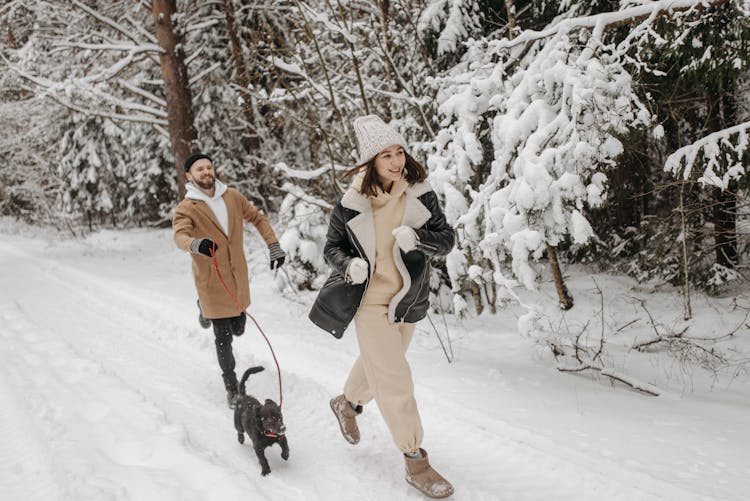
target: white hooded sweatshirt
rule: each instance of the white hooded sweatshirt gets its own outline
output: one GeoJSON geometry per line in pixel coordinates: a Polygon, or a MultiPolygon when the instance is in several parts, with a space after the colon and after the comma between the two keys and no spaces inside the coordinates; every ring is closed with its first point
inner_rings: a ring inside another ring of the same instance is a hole
{"type": "Polygon", "coordinates": [[[227,186],[217,179],[215,181],[215,192],[213,197],[209,197],[191,182],[186,183],[186,198],[194,199],[204,201],[212,210],[226,235],[228,235],[228,214],[226,205],[222,195],[227,191],[227,186]]]}

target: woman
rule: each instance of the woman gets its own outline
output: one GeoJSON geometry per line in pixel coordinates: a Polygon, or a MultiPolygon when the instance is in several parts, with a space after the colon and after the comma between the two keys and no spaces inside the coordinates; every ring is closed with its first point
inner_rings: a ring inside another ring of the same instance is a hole
{"type": "Polygon", "coordinates": [[[324,250],[325,258],[333,271],[321,290],[310,312],[310,320],[339,339],[353,318],[355,324],[360,353],[350,372],[342,394],[331,400],[330,404],[345,439],[352,444],[358,443],[360,436],[356,420],[364,405],[374,399],[399,449],[404,453],[407,482],[429,497],[442,498],[453,494],[453,486],[430,466],[426,452],[421,447],[423,431],[414,395],[411,371],[405,355],[417,322],[426,316],[429,303],[430,257],[446,255],[454,245],[454,232],[446,221],[434,192],[426,181],[426,170],[408,154],[403,137],[374,114],[355,119],[353,126],[359,147],[359,163],[343,177],[356,175],[349,188],[332,212],[324,250]]]}

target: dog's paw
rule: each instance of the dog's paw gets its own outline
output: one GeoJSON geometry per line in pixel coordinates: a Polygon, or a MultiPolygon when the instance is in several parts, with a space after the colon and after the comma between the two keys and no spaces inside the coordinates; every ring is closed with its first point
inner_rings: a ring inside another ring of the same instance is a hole
{"type": "Polygon", "coordinates": [[[267,475],[270,474],[271,470],[270,468],[263,468],[261,473],[263,477],[267,475]]]}
{"type": "Polygon", "coordinates": [[[240,444],[244,444],[245,439],[244,434],[245,433],[241,434],[238,433],[237,437],[238,441],[240,444]]]}
{"type": "Polygon", "coordinates": [[[288,460],[289,456],[289,452],[288,450],[286,451],[282,451],[281,456],[285,461],[288,460]]]}

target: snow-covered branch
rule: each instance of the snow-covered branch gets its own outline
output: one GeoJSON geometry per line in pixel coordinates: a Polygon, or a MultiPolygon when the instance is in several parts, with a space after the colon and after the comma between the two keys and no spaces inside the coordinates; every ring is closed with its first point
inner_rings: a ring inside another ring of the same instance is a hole
{"type": "Polygon", "coordinates": [[[308,194],[299,186],[289,183],[284,183],[281,190],[294,197],[309,204],[314,205],[326,210],[332,210],[333,206],[329,203],[323,200],[308,194]]]}
{"type": "Polygon", "coordinates": [[[743,155],[747,153],[750,143],[750,121],[719,131],[715,132],[689,145],[682,147],[670,155],[665,162],[664,170],[684,179],[690,179],[693,168],[696,164],[703,167],[703,171],[698,180],[701,184],[714,186],[723,189],[727,188],[731,180],[740,178],[746,174],[742,159],[743,155]],[[727,160],[729,154],[736,159],[735,164],[728,164],[727,160]]]}
{"type": "Polygon", "coordinates": [[[438,54],[441,55],[450,52],[455,51],[459,43],[468,37],[468,29],[477,25],[477,17],[475,12],[471,12],[469,3],[464,0],[437,0],[428,2],[417,23],[417,29],[422,33],[429,29],[439,31],[438,44],[438,54]]]}
{"type": "Polygon", "coordinates": [[[123,79],[119,79],[118,84],[122,87],[153,102],[162,108],[166,109],[166,101],[162,98],[157,96],[152,93],[145,90],[135,85],[128,81],[123,79]]]}
{"type": "MultiPolygon", "coordinates": [[[[436,141],[436,153],[428,159],[436,189],[446,193],[446,214],[456,214],[455,224],[464,229],[465,252],[473,252],[472,261],[486,260],[497,271],[510,256],[513,273],[527,288],[535,287],[536,275],[528,258],[540,259],[547,245],[555,246],[569,236],[576,243],[585,243],[594,233],[583,212],[586,207],[596,207],[604,201],[606,178],[604,171],[624,149],[615,135],[649,121],[649,114],[636,95],[631,78],[615,48],[603,45],[601,29],[594,29],[587,40],[559,32],[524,57],[511,76],[502,58],[494,64],[479,64],[467,72],[456,76],[454,86],[445,89],[439,111],[449,120],[436,141]],[[462,200],[455,195],[453,186],[472,182],[476,183],[462,200]],[[490,159],[485,159],[481,136],[488,133],[494,149],[490,159]],[[490,164],[480,184],[476,182],[475,166],[490,164]]],[[[497,52],[491,50],[484,55],[489,63],[497,52]]]]}
{"type": "Polygon", "coordinates": [[[496,49],[504,48],[508,49],[555,36],[561,33],[567,33],[580,29],[587,29],[591,30],[599,26],[602,31],[627,24],[633,24],[649,18],[655,19],[656,17],[678,11],[683,11],[713,7],[726,3],[729,0],[658,0],[644,3],[644,4],[615,11],[586,16],[564,19],[540,31],[526,30],[513,40],[504,39],[493,44],[496,49]]]}
{"type": "MultiPolygon", "coordinates": [[[[304,170],[294,169],[283,163],[277,163],[274,167],[277,171],[290,178],[305,180],[311,180],[329,174],[331,170],[331,166],[326,166],[311,170],[304,170]]],[[[346,166],[337,164],[334,167],[336,171],[343,171],[350,168],[346,166]]]]}
{"type": "Polygon", "coordinates": [[[132,31],[126,27],[110,18],[99,13],[78,0],[71,0],[72,4],[92,17],[123,35],[129,39],[137,43],[141,42],[134,36],[132,31]]]}
{"type": "Polygon", "coordinates": [[[410,85],[405,80],[398,66],[394,61],[386,46],[377,37],[378,44],[381,52],[389,63],[391,70],[395,75],[399,83],[404,90],[410,97],[412,101],[415,105],[420,115],[422,124],[430,139],[434,139],[435,133],[432,129],[429,121],[425,115],[425,110],[421,103],[415,98],[415,94],[410,85]]]}
{"type": "MultiPolygon", "coordinates": [[[[51,81],[45,78],[32,75],[11,64],[4,56],[0,55],[9,67],[23,78],[31,82],[40,88],[45,89],[43,96],[49,96],[68,108],[90,115],[104,116],[109,118],[151,124],[166,125],[166,115],[166,111],[161,108],[155,108],[122,99],[105,92],[94,86],[86,85],[80,82],[90,83],[85,79],[74,79],[69,81],[59,82],[51,81]],[[143,115],[134,116],[127,114],[96,111],[90,108],[77,106],[61,96],[69,96],[77,90],[86,92],[90,95],[111,103],[115,107],[125,110],[131,110],[149,114],[159,118],[151,119],[143,115]]],[[[124,85],[132,91],[136,91],[136,87],[119,79],[120,85],[124,85]]],[[[151,97],[158,100],[155,95],[151,97]]]]}
{"type": "Polygon", "coordinates": [[[79,48],[89,50],[103,50],[126,51],[136,54],[144,52],[150,52],[161,53],[165,51],[156,44],[149,43],[145,44],[118,43],[102,44],[97,44],[74,42],[61,41],[54,44],[55,46],[62,47],[68,47],[79,48]]]}
{"type": "Polygon", "coordinates": [[[191,86],[196,82],[202,79],[206,75],[210,73],[220,66],[221,66],[221,62],[216,62],[193,77],[190,78],[189,83],[191,86]]]}
{"type": "Polygon", "coordinates": [[[320,287],[325,279],[324,274],[327,266],[323,257],[323,249],[327,227],[327,215],[332,207],[328,202],[308,194],[302,188],[291,183],[284,183],[281,190],[287,193],[279,209],[280,227],[285,229],[279,239],[281,246],[292,261],[298,264],[294,270],[298,272],[294,278],[295,284],[298,288],[307,289],[320,287]]]}
{"type": "Polygon", "coordinates": [[[289,63],[279,58],[273,57],[275,58],[269,58],[268,62],[279,70],[302,78],[307,81],[310,86],[322,97],[327,97],[328,93],[327,89],[310,78],[310,76],[297,64],[293,63],[289,63]]]}
{"type": "Polygon", "coordinates": [[[144,29],[144,27],[130,16],[126,14],[125,18],[145,39],[154,44],[158,44],[156,37],[151,33],[144,29]]]}
{"type": "Polygon", "coordinates": [[[166,118],[164,120],[143,115],[135,115],[101,111],[100,109],[82,107],[72,103],[56,94],[51,94],[49,97],[65,107],[82,114],[90,116],[97,116],[111,119],[115,121],[124,121],[136,123],[140,123],[158,126],[168,126],[166,118]]]}

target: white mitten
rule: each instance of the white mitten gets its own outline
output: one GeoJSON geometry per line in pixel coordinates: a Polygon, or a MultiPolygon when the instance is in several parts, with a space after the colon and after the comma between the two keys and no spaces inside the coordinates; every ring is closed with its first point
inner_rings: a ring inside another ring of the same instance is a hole
{"type": "Polygon", "coordinates": [[[392,232],[398,246],[405,252],[409,252],[415,249],[418,240],[415,231],[411,228],[407,226],[400,226],[395,229],[392,232]]]}
{"type": "Polygon", "coordinates": [[[354,284],[360,284],[366,281],[368,274],[368,266],[367,262],[363,259],[358,257],[354,257],[350,262],[347,269],[346,274],[349,281],[354,284]]]}

